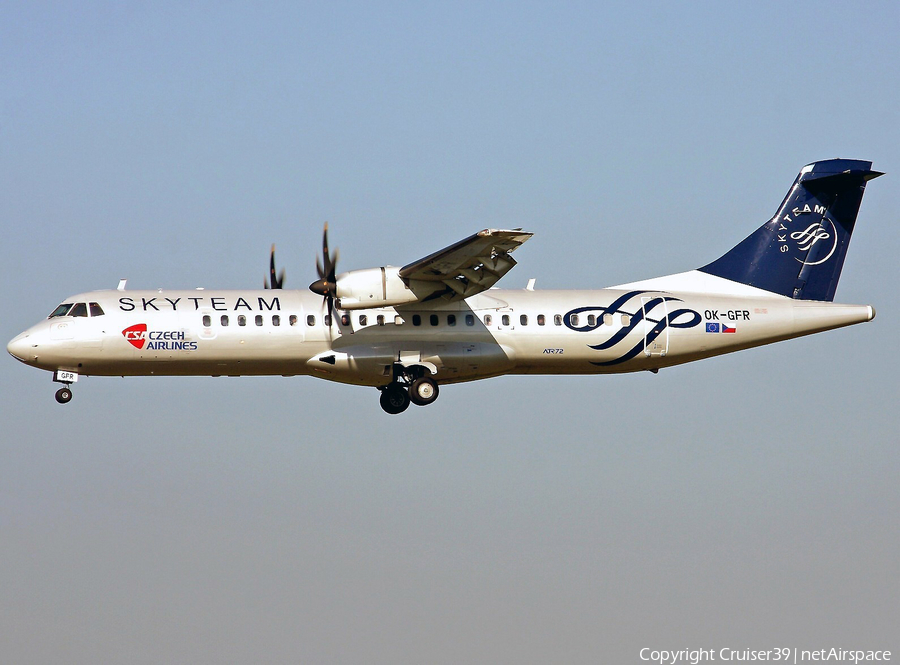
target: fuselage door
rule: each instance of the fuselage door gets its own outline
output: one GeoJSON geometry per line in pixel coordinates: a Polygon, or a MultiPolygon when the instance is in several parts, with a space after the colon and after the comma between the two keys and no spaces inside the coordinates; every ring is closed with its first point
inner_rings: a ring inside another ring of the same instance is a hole
{"type": "Polygon", "coordinates": [[[644,354],[648,357],[655,356],[662,357],[668,353],[669,331],[667,323],[667,307],[665,299],[659,296],[651,297],[643,295],[641,299],[643,319],[644,345],[644,354]],[[660,324],[665,326],[659,331],[660,324]]]}

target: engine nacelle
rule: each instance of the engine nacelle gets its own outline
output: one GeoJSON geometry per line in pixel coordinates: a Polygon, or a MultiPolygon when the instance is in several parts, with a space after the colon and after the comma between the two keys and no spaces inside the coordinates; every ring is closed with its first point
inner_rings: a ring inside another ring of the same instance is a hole
{"type": "Polygon", "coordinates": [[[356,270],[340,274],[336,279],[336,290],[337,304],[339,308],[348,310],[394,306],[417,301],[417,296],[411,291],[400,277],[398,267],[387,266],[385,267],[356,270]]]}

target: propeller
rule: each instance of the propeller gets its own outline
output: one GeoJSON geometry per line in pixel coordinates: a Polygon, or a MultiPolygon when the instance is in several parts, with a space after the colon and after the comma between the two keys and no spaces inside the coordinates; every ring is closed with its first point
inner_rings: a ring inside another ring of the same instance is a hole
{"type": "Polygon", "coordinates": [[[338,252],[336,248],[333,254],[329,252],[328,237],[328,226],[327,221],[324,226],[323,239],[322,262],[316,257],[316,265],[319,278],[309,286],[311,291],[323,297],[328,310],[329,321],[333,320],[334,299],[336,295],[336,265],[338,258],[338,252]]]}
{"type": "Polygon", "coordinates": [[[283,268],[277,275],[275,264],[275,245],[273,244],[271,249],[270,260],[270,268],[269,272],[271,280],[271,288],[269,284],[269,279],[264,279],[264,289],[282,289],[285,275],[285,271],[283,268]]]}

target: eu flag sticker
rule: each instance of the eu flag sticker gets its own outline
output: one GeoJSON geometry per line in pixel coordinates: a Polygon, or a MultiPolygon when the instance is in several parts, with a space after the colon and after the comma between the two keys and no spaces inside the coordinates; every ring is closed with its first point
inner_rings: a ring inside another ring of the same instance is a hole
{"type": "Polygon", "coordinates": [[[720,323],[708,322],[706,324],[706,333],[720,333],[720,323]]]}

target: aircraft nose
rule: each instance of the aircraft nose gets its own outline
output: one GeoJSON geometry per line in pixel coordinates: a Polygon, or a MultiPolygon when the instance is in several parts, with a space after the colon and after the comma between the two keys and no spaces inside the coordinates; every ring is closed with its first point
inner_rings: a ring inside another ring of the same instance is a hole
{"type": "Polygon", "coordinates": [[[29,335],[26,333],[22,333],[9,342],[7,346],[7,349],[10,355],[23,362],[27,362],[28,355],[32,345],[29,343],[29,335]]]}

